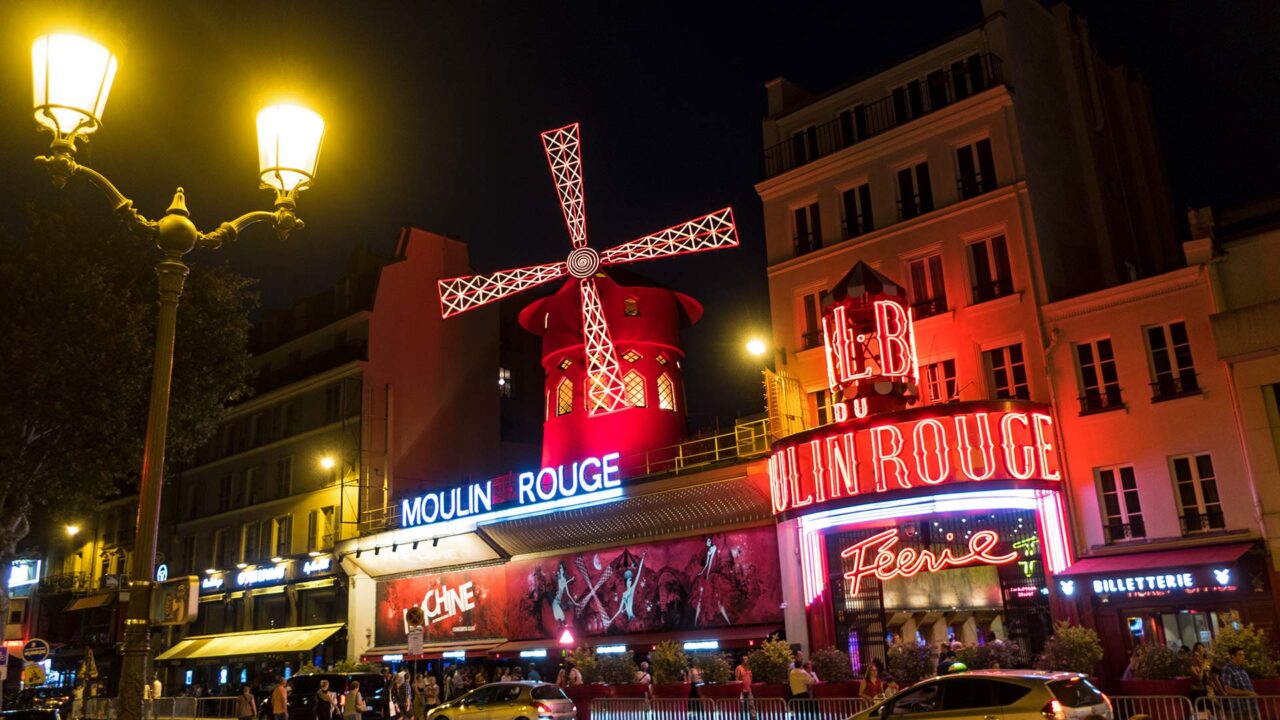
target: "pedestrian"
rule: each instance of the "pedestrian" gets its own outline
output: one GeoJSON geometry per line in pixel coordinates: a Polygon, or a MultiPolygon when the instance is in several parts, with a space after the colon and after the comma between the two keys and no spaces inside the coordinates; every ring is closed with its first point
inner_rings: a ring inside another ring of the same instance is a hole
{"type": "Polygon", "coordinates": [[[387,665],[382,668],[382,681],[383,679],[381,704],[383,718],[388,718],[393,716],[392,706],[394,702],[394,695],[393,691],[394,683],[391,671],[387,665]]]}
{"type": "Polygon", "coordinates": [[[803,666],[806,671],[811,675],[815,684],[821,682],[821,680],[816,673],[812,661],[806,661],[803,666]]]}
{"type": "Polygon", "coordinates": [[[315,716],[316,720],[334,720],[334,696],[330,691],[329,681],[321,679],[316,695],[313,701],[315,708],[315,716]]]}
{"type": "Polygon", "coordinates": [[[286,679],[282,676],[277,676],[276,685],[271,694],[271,707],[274,720],[287,720],[288,710],[288,691],[286,687],[286,679]]]}
{"type": "Polygon", "coordinates": [[[583,684],[584,680],[581,672],[574,662],[570,661],[568,664],[569,669],[568,674],[568,686],[579,686],[583,684]]]}
{"type": "Polygon", "coordinates": [[[344,697],[343,708],[343,713],[344,719],[356,718],[360,717],[367,708],[360,692],[360,683],[357,681],[352,681],[344,697]]]}
{"type": "Polygon", "coordinates": [[[534,664],[530,663],[526,678],[531,682],[541,682],[541,676],[534,664]]]}
{"type": "Polygon", "coordinates": [[[428,712],[440,703],[440,687],[436,682],[434,675],[429,675],[426,680],[423,692],[424,702],[425,708],[428,712]]]}
{"type": "Polygon", "coordinates": [[[868,666],[860,685],[859,696],[868,701],[872,701],[884,692],[884,687],[878,666],[874,663],[870,663],[868,666]]]}
{"type": "Polygon", "coordinates": [[[555,684],[562,688],[568,687],[568,670],[566,664],[561,663],[558,668],[555,684]]]}
{"type": "Polygon", "coordinates": [[[752,688],[753,674],[747,662],[747,655],[740,656],[739,661],[735,669],[735,680],[741,684],[742,690],[740,697],[744,699],[751,699],[752,695],[752,688]]]}
{"type": "Polygon", "coordinates": [[[1250,677],[1244,665],[1246,658],[1244,649],[1238,646],[1234,646],[1229,649],[1228,660],[1221,671],[1221,680],[1226,694],[1230,697],[1231,716],[1235,720],[1255,720],[1259,717],[1257,700],[1237,698],[1252,698],[1257,696],[1250,677]]]}
{"type": "Polygon", "coordinates": [[[1190,664],[1191,686],[1189,693],[1189,698],[1194,706],[1199,699],[1209,696],[1209,678],[1212,674],[1212,668],[1206,657],[1203,643],[1196,642],[1191,652],[1190,664]]]}
{"type": "Polygon", "coordinates": [[[807,699],[811,697],[810,693],[810,689],[814,682],[813,676],[803,668],[803,662],[799,662],[789,671],[788,678],[792,699],[807,699]]]}
{"type": "Polygon", "coordinates": [[[236,717],[240,720],[253,720],[256,715],[256,700],[252,692],[251,686],[247,683],[242,686],[241,694],[237,697],[236,706],[236,717]]]}
{"type": "Polygon", "coordinates": [[[427,711],[425,700],[425,693],[416,691],[413,693],[411,709],[413,720],[425,720],[426,711],[427,711]]]}
{"type": "Polygon", "coordinates": [[[646,661],[641,661],[639,667],[634,676],[633,682],[636,684],[648,685],[652,683],[652,678],[649,669],[649,663],[646,661]]]}

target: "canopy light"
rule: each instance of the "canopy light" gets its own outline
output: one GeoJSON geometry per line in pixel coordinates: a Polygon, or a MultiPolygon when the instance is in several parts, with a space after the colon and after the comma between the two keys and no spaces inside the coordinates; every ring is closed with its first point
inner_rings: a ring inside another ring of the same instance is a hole
{"type": "Polygon", "coordinates": [[[88,135],[98,128],[111,86],[118,67],[118,59],[102,46],[88,39],[68,34],[48,34],[35,39],[32,47],[33,95],[36,121],[41,125],[53,131],[56,136],[88,135]]]}
{"type": "Polygon", "coordinates": [[[763,340],[757,338],[747,341],[746,348],[751,355],[758,356],[763,356],[767,350],[767,346],[763,340]]]}
{"type": "Polygon", "coordinates": [[[688,641],[683,644],[684,651],[702,651],[715,650],[719,649],[719,644],[717,640],[704,640],[700,641],[688,641]]]}
{"type": "Polygon", "coordinates": [[[598,646],[595,651],[597,655],[604,654],[622,654],[627,651],[627,647],[624,645],[606,645],[604,646],[598,646]]]}
{"type": "Polygon", "coordinates": [[[519,654],[521,658],[547,658],[547,649],[532,649],[521,651],[519,654]]]}
{"type": "Polygon", "coordinates": [[[389,662],[397,662],[405,660],[403,654],[386,654],[382,656],[382,661],[389,662]]]}
{"type": "Polygon", "coordinates": [[[273,105],[260,110],[257,119],[260,161],[260,176],[264,185],[287,195],[308,187],[314,176],[325,127],[323,119],[313,111],[294,105],[273,105]]]}
{"type": "Polygon", "coordinates": [[[80,527],[76,525],[66,525],[65,530],[66,534],[70,537],[74,537],[80,531],[80,527]]]}
{"type": "Polygon", "coordinates": [[[466,655],[466,650],[452,650],[442,652],[442,658],[447,659],[465,659],[466,655]]]}

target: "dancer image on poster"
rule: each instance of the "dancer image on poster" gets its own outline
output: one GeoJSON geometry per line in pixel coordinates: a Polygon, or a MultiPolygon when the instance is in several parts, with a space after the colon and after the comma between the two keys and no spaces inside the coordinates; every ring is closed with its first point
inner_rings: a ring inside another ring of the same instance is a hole
{"type": "Polygon", "coordinates": [[[695,626],[699,624],[704,605],[710,608],[724,619],[725,623],[731,625],[732,623],[723,604],[721,596],[721,589],[716,587],[717,580],[723,580],[717,571],[716,562],[719,552],[719,548],[715,543],[712,536],[706,536],[706,549],[702,566],[695,579],[695,583],[698,587],[698,595],[695,605],[694,622],[695,626]]]}
{"type": "Polygon", "coordinates": [[[622,593],[617,612],[608,620],[607,627],[612,625],[619,616],[625,612],[628,621],[635,620],[634,605],[634,600],[643,570],[646,553],[641,556],[638,566],[635,570],[629,569],[624,570],[625,589],[622,593]]]}
{"type": "Polygon", "coordinates": [[[563,561],[558,563],[556,574],[556,591],[552,603],[552,612],[554,617],[562,626],[566,619],[563,603],[563,598],[567,597],[570,604],[576,605],[576,601],[569,592],[569,584],[575,579],[567,574],[565,565],[563,561]]]}

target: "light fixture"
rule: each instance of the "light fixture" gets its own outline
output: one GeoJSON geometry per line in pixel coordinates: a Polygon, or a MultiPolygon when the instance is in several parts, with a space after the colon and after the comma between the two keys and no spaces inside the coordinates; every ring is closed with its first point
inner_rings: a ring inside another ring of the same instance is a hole
{"type": "Polygon", "coordinates": [[[375,556],[379,555],[381,547],[382,546],[375,546],[374,550],[374,554],[375,556]]]}
{"type": "Polygon", "coordinates": [[[569,628],[565,627],[559,638],[559,643],[562,645],[571,645],[575,642],[574,637],[569,628]]]}
{"type": "Polygon", "coordinates": [[[213,568],[207,568],[205,571],[207,575],[212,575],[217,573],[217,570],[213,568]]]}
{"type": "Polygon", "coordinates": [[[391,547],[391,552],[394,552],[393,553],[398,551],[398,543],[393,543],[391,547]]]}
{"type": "Polygon", "coordinates": [[[439,541],[439,537],[434,537],[432,540],[432,546],[433,548],[438,547],[439,541]]]}
{"type": "Polygon", "coordinates": [[[746,344],[746,349],[751,355],[758,356],[763,356],[767,351],[767,345],[762,339],[756,338],[751,338],[746,344]]]}
{"type": "Polygon", "coordinates": [[[274,557],[271,558],[272,562],[278,564],[282,562],[283,562],[283,558],[278,556],[274,557]]]}
{"type": "Polygon", "coordinates": [[[260,161],[260,175],[263,185],[284,194],[292,194],[309,186],[315,172],[325,127],[323,119],[313,111],[294,105],[281,104],[267,107],[259,112],[257,119],[260,161]]]}
{"type": "Polygon", "coordinates": [[[312,551],[308,553],[310,557],[319,557],[322,553],[318,551],[312,551]]]}
{"type": "Polygon", "coordinates": [[[322,468],[327,470],[333,469],[336,463],[332,456],[325,456],[320,459],[319,463],[322,468]]]}
{"type": "Polygon", "coordinates": [[[69,537],[73,537],[77,535],[81,528],[77,525],[71,524],[65,525],[65,532],[69,537]]]}
{"type": "Polygon", "coordinates": [[[244,569],[248,567],[248,563],[241,562],[236,564],[237,569],[244,569]]]}
{"type": "Polygon", "coordinates": [[[33,90],[35,120],[53,132],[56,138],[74,142],[76,137],[86,137],[98,128],[118,65],[117,59],[104,47],[88,39],[68,34],[48,34],[35,39],[32,48],[33,90]]]}

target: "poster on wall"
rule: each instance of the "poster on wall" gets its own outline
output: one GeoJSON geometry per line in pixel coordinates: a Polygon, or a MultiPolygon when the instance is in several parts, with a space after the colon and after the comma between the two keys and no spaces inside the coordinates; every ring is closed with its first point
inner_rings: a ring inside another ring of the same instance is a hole
{"type": "Polygon", "coordinates": [[[578,637],[774,623],[782,622],[782,602],[775,529],[771,526],[653,543],[634,543],[620,548],[598,550],[513,563],[508,566],[508,638],[533,639],[557,637],[567,626],[578,637]]]}
{"type": "Polygon", "coordinates": [[[378,615],[375,630],[375,644],[382,646],[407,644],[409,627],[407,616],[411,607],[421,607],[423,615],[422,640],[427,643],[446,642],[471,638],[498,638],[506,636],[506,626],[502,619],[506,608],[506,580],[503,566],[491,566],[469,570],[378,582],[376,589],[378,615]]]}

